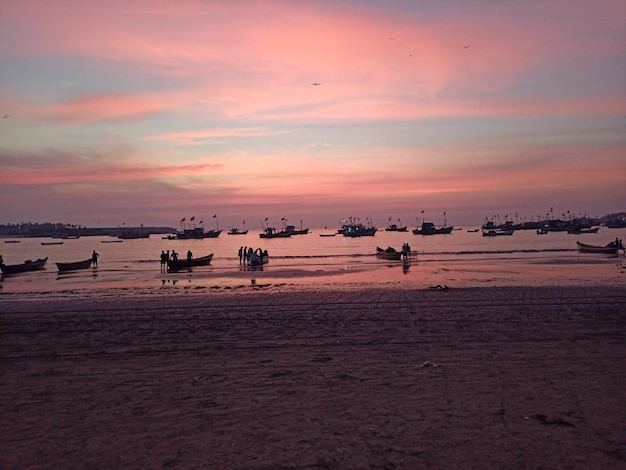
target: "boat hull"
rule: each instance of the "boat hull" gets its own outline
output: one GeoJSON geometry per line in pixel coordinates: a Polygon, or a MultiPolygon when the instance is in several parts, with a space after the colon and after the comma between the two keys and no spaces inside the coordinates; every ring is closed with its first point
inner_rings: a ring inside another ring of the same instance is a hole
{"type": "Polygon", "coordinates": [[[0,268],[3,274],[13,274],[34,271],[41,270],[45,269],[45,267],[48,257],[42,259],[38,259],[34,261],[28,261],[22,264],[14,265],[6,265],[4,264],[0,265],[0,268]]]}
{"type": "Polygon", "coordinates": [[[88,259],[86,260],[74,262],[64,263],[57,262],[56,264],[59,272],[63,272],[84,269],[88,269],[92,264],[92,259],[88,259]]]}
{"type": "Polygon", "coordinates": [[[619,249],[616,244],[612,242],[607,245],[603,247],[590,245],[579,242],[577,242],[579,252],[584,253],[588,253],[611,254],[617,254],[619,249]]]}
{"type": "Polygon", "coordinates": [[[175,271],[184,269],[188,269],[193,267],[209,265],[212,259],[214,254],[212,252],[211,254],[203,257],[197,258],[193,258],[190,260],[187,259],[169,260],[167,262],[168,269],[171,271],[175,271]]]}

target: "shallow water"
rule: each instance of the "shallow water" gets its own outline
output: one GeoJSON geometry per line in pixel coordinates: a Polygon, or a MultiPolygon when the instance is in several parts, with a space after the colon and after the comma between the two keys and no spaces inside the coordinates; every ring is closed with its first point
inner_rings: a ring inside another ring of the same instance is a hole
{"type": "Polygon", "coordinates": [[[591,244],[602,245],[626,234],[620,230],[603,227],[595,234],[573,235],[563,232],[552,232],[546,235],[537,235],[535,231],[516,231],[513,236],[483,237],[480,232],[468,232],[466,228],[445,235],[425,236],[379,230],[374,237],[349,238],[338,235],[331,237],[319,237],[320,233],[333,233],[332,229],[312,229],[309,234],[275,239],[260,239],[258,230],[244,235],[227,235],[225,231],[216,239],[190,240],[168,240],[159,235],[152,235],[149,239],[125,240],[120,243],[107,243],[116,239],[108,237],[84,237],[62,241],[63,245],[41,245],[52,240],[48,238],[26,238],[14,243],[0,245],[5,264],[16,264],[28,259],[48,257],[47,268],[42,271],[1,277],[0,288],[1,293],[20,293],[58,291],[73,289],[95,290],[105,288],[161,288],[173,286],[228,288],[253,285],[262,286],[311,286],[315,288],[333,288],[367,284],[425,287],[444,284],[453,287],[468,287],[488,285],[539,285],[601,283],[623,283],[626,279],[624,272],[624,257],[578,253],[576,240],[591,244]],[[177,273],[161,273],[159,259],[161,250],[176,250],[183,258],[190,249],[196,257],[215,253],[211,265],[177,273]],[[240,265],[237,251],[243,246],[267,249],[271,260],[262,270],[252,271],[240,265]],[[375,256],[376,247],[391,246],[399,250],[406,241],[418,255],[407,262],[379,260],[375,256]],[[89,258],[93,249],[100,254],[98,268],[59,274],[54,263],[76,261],[89,258]]]}

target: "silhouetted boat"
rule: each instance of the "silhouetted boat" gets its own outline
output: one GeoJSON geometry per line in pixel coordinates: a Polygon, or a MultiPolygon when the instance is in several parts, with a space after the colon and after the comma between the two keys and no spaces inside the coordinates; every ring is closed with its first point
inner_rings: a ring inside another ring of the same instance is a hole
{"type": "Polygon", "coordinates": [[[441,226],[437,227],[431,222],[423,222],[420,228],[413,229],[412,233],[416,235],[428,235],[445,234],[449,234],[453,231],[453,226],[441,226]]]}
{"type": "Polygon", "coordinates": [[[34,261],[28,260],[21,264],[13,265],[5,265],[4,263],[0,264],[0,268],[3,274],[7,274],[20,273],[39,270],[45,269],[45,265],[48,259],[47,257],[42,259],[41,258],[34,261]]]}
{"type": "Polygon", "coordinates": [[[19,243],[22,241],[18,240],[5,240],[4,243],[11,244],[15,243],[19,243]]]}
{"type": "Polygon", "coordinates": [[[600,227],[586,228],[582,228],[579,227],[568,230],[568,234],[589,234],[596,233],[598,232],[600,227]]]}
{"type": "Polygon", "coordinates": [[[189,229],[185,229],[176,233],[175,239],[194,239],[217,238],[221,234],[222,230],[211,230],[205,231],[203,227],[196,227],[189,229]]]}
{"type": "Polygon", "coordinates": [[[61,241],[59,242],[41,242],[41,245],[45,246],[48,245],[61,245],[64,243],[61,241]]]}
{"type": "Polygon", "coordinates": [[[391,247],[384,249],[377,247],[376,250],[376,254],[377,258],[381,259],[392,260],[400,260],[402,256],[402,252],[398,251],[391,247]]]}
{"type": "Polygon", "coordinates": [[[248,233],[248,230],[239,230],[238,228],[234,227],[227,232],[228,235],[244,235],[248,233]]]}
{"type": "Polygon", "coordinates": [[[589,253],[612,254],[617,254],[619,247],[615,242],[611,242],[605,246],[598,246],[590,245],[579,242],[577,242],[579,252],[584,253],[589,253]]]}
{"type": "Polygon", "coordinates": [[[90,258],[82,261],[63,263],[57,262],[56,264],[59,272],[62,272],[82,269],[86,269],[90,267],[92,263],[92,259],[90,258]]]}
{"type": "Polygon", "coordinates": [[[192,267],[209,265],[214,255],[213,253],[206,256],[198,258],[192,258],[191,260],[184,258],[183,259],[179,258],[178,260],[171,259],[167,261],[168,269],[171,271],[175,271],[183,269],[187,269],[192,267]]]}
{"type": "Polygon", "coordinates": [[[259,234],[260,238],[265,238],[263,239],[272,238],[286,238],[290,237],[294,233],[290,232],[285,231],[287,230],[278,231],[273,227],[266,227],[263,232],[259,234]]]}
{"type": "Polygon", "coordinates": [[[488,230],[483,230],[482,235],[485,236],[489,237],[502,236],[508,236],[513,235],[514,231],[514,229],[504,230],[506,229],[492,229],[488,230]]]}

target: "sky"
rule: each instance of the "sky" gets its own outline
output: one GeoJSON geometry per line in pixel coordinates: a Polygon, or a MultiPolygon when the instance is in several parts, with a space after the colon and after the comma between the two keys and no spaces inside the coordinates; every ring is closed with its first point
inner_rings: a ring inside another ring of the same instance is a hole
{"type": "Polygon", "coordinates": [[[315,0],[177,0],[0,0],[0,224],[27,222],[63,222],[90,226],[178,226],[180,219],[219,220],[221,226],[259,225],[261,220],[287,220],[314,227],[337,226],[344,217],[369,218],[382,228],[390,219],[414,227],[419,217],[437,223],[477,225],[494,216],[528,220],[565,213],[598,216],[626,210],[626,3],[622,0],[447,0],[315,0]]]}

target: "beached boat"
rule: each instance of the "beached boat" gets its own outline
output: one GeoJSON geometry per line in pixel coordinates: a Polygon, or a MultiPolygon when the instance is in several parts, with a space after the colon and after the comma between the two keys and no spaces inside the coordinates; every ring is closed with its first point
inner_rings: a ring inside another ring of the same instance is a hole
{"type": "Polygon", "coordinates": [[[15,265],[6,265],[3,263],[0,264],[0,268],[3,274],[9,274],[20,273],[39,270],[45,269],[45,265],[48,258],[45,258],[41,258],[34,261],[30,260],[26,260],[24,263],[15,265]]]}
{"type": "Polygon", "coordinates": [[[597,246],[585,244],[577,241],[579,252],[584,253],[589,253],[612,254],[617,254],[619,247],[615,242],[611,242],[605,246],[597,246]]]}
{"type": "Polygon", "coordinates": [[[187,258],[182,259],[180,258],[176,260],[172,259],[168,260],[167,263],[168,269],[171,271],[175,271],[183,269],[187,269],[192,267],[203,266],[209,265],[214,255],[213,253],[206,256],[198,258],[186,259],[187,258]]]}
{"type": "Polygon", "coordinates": [[[91,267],[92,262],[92,258],[81,261],[64,263],[58,262],[56,264],[59,272],[71,271],[75,270],[86,269],[91,267]]]}
{"type": "Polygon", "coordinates": [[[437,227],[434,223],[430,222],[423,222],[420,228],[417,228],[412,231],[414,235],[428,235],[445,234],[449,234],[453,231],[453,226],[447,226],[445,225],[437,227]]]}
{"type": "Polygon", "coordinates": [[[392,260],[400,260],[403,253],[400,251],[398,251],[391,247],[384,249],[377,247],[376,250],[376,254],[377,258],[381,259],[392,260]]]}

